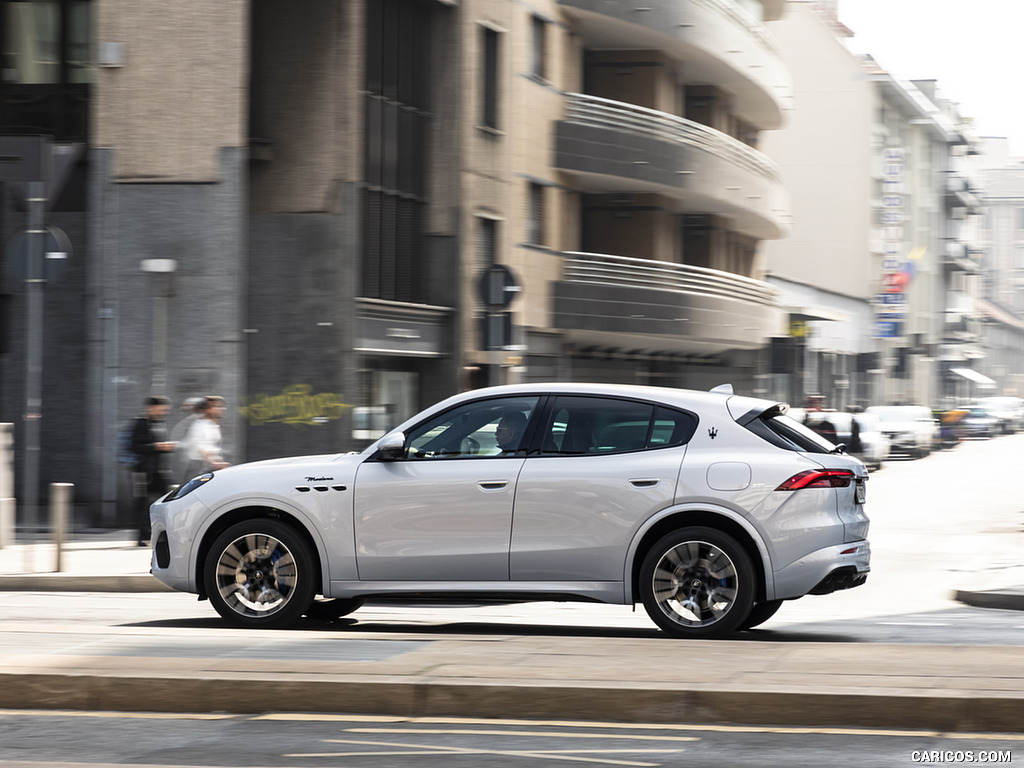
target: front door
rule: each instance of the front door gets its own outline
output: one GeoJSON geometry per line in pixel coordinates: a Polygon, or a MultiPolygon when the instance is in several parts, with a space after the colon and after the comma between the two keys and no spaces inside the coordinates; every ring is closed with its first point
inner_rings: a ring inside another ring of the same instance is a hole
{"type": "Polygon", "coordinates": [[[366,461],[358,470],[355,482],[355,528],[357,563],[360,581],[508,581],[508,557],[515,492],[524,460],[518,444],[539,397],[506,397],[471,401],[430,419],[408,431],[405,458],[395,461],[366,461]]]}

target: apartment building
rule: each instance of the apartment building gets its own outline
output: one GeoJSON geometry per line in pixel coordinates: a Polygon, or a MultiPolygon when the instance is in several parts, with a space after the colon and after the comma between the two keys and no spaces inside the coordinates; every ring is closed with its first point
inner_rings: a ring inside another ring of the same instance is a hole
{"type": "MultiPolygon", "coordinates": [[[[48,222],[65,230],[74,250],[62,275],[46,287],[41,483],[69,480],[97,523],[115,523],[127,486],[113,456],[116,431],[151,391],[182,399],[209,392],[226,396],[225,445],[233,460],[358,448],[396,421],[448,393],[489,383],[550,379],[587,379],[702,387],[732,380],[741,390],[763,389],[764,348],[784,328],[775,290],[765,282],[760,244],[784,236],[790,223],[787,196],[777,166],[758,149],[764,133],[782,127],[792,104],[789,74],[765,23],[783,15],[783,0],[602,0],[183,0],[169,4],[123,0],[3,0],[3,77],[0,86],[0,135],[52,135],[60,168],[52,183],[48,222]]],[[[12,318],[0,386],[0,404],[8,421],[24,410],[24,285],[9,274],[4,285],[12,318]]],[[[22,192],[6,184],[0,227],[7,236],[26,226],[22,192]]]]}
{"type": "Polygon", "coordinates": [[[979,306],[983,325],[983,340],[985,355],[984,373],[997,383],[999,392],[1024,397],[1024,160],[1011,155],[1005,140],[988,139],[984,142],[985,152],[977,161],[980,192],[984,205],[984,216],[980,234],[982,281],[979,306]]]}
{"type": "Polygon", "coordinates": [[[969,165],[977,143],[955,105],[942,98],[934,81],[909,82],[881,68],[871,58],[853,55],[843,43],[853,33],[838,21],[836,0],[790,1],[783,18],[768,25],[779,44],[794,83],[794,111],[788,127],[766,135],[764,149],[779,165],[792,205],[793,225],[789,238],[763,243],[768,279],[789,315],[788,336],[775,340],[771,383],[774,394],[797,402],[808,393],[823,394],[829,407],[907,402],[938,407],[965,399],[988,379],[978,369],[984,354],[980,334],[977,228],[981,205],[969,165]]]}

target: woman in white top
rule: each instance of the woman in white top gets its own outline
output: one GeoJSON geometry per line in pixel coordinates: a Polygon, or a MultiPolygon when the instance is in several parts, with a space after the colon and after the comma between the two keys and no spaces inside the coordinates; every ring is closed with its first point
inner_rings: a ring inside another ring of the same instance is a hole
{"type": "Polygon", "coordinates": [[[221,450],[221,436],[220,421],[223,416],[226,406],[223,398],[218,396],[207,396],[197,407],[198,416],[190,426],[184,441],[184,447],[186,458],[186,465],[183,482],[205,472],[218,470],[230,465],[223,460],[221,450]]]}

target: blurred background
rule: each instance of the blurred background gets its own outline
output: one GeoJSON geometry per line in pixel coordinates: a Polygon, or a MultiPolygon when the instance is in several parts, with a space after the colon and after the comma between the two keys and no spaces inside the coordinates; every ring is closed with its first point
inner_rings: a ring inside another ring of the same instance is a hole
{"type": "MultiPolygon", "coordinates": [[[[183,401],[210,393],[227,398],[223,440],[231,461],[359,449],[417,410],[452,393],[489,384],[560,380],[632,383],[703,389],[730,381],[738,392],[836,411],[892,405],[922,405],[940,417],[980,398],[1024,394],[1024,166],[999,128],[964,109],[939,78],[890,70],[861,46],[844,10],[867,0],[183,0],[1,0],[0,163],[3,281],[0,285],[0,422],[12,423],[14,469],[24,462],[25,424],[39,429],[39,484],[71,482],[79,523],[115,527],[130,518],[127,474],[117,461],[117,434],[151,393],[183,401]],[[45,269],[41,321],[31,319],[32,228],[45,206],[45,269]],[[41,186],[10,171],[12,151],[29,145],[49,165],[41,186]],[[40,355],[41,398],[31,392],[32,351],[40,355]]],[[[903,57],[935,47],[929,16],[952,3],[930,3],[916,19],[863,15],[862,22],[905,42],[903,57]]],[[[947,37],[945,60],[972,57],[947,37]]]]}

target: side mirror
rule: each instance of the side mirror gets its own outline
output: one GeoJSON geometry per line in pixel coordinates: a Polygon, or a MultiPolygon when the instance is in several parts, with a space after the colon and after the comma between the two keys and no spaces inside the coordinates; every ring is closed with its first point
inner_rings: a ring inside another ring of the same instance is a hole
{"type": "Polygon", "coordinates": [[[393,461],[405,459],[405,435],[401,432],[396,432],[386,436],[377,447],[376,458],[381,461],[393,461]]]}

